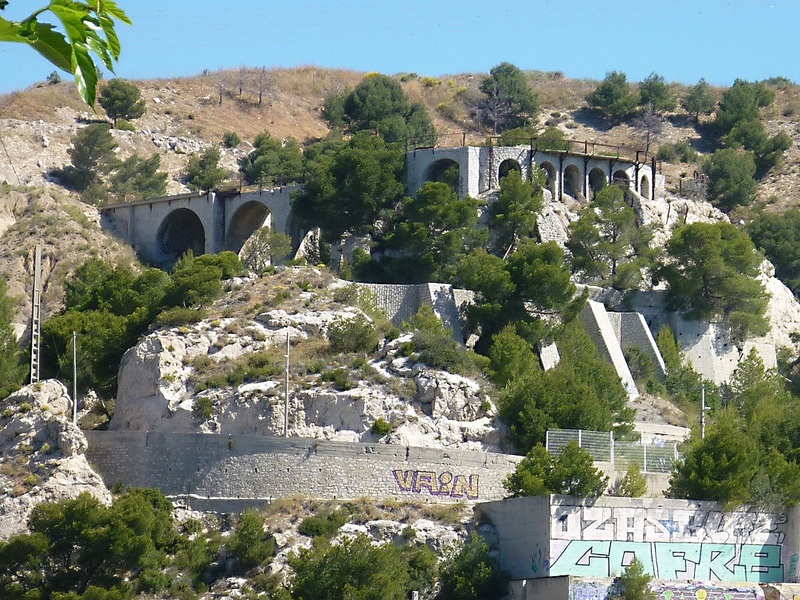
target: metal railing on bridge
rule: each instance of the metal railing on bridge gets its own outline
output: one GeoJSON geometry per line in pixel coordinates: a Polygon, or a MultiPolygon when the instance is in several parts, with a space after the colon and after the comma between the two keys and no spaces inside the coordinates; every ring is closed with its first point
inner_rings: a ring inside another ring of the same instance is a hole
{"type": "Polygon", "coordinates": [[[617,471],[625,470],[630,463],[638,463],[643,472],[658,473],[669,473],[673,463],[680,458],[676,443],[647,443],[643,441],[635,442],[615,441],[611,432],[599,432],[579,430],[548,430],[546,434],[546,448],[551,454],[558,456],[569,441],[576,441],[580,447],[589,451],[595,461],[611,463],[617,471]]]}
{"type": "Polygon", "coordinates": [[[600,158],[610,158],[643,164],[651,161],[652,157],[646,151],[620,145],[608,144],[586,140],[555,140],[551,138],[494,136],[489,136],[476,141],[475,136],[469,136],[464,132],[438,134],[434,137],[410,138],[405,141],[406,152],[412,152],[420,149],[461,147],[466,145],[492,147],[515,146],[528,146],[537,151],[545,151],[582,156],[588,156],[600,158]]]}

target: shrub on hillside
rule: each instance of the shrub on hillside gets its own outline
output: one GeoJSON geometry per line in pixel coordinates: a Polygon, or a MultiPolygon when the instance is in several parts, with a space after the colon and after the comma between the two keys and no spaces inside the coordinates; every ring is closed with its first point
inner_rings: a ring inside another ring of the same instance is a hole
{"type": "Polygon", "coordinates": [[[378,335],[373,325],[364,314],[360,314],[351,319],[343,318],[338,318],[329,326],[328,337],[331,350],[338,353],[363,352],[372,352],[378,344],[378,335]]]}

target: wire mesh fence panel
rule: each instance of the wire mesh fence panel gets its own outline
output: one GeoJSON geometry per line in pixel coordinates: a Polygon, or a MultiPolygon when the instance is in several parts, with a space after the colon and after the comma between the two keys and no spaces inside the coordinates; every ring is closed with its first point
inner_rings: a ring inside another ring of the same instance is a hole
{"type": "Polygon", "coordinates": [[[643,444],[639,442],[628,442],[614,441],[612,436],[607,432],[597,432],[578,430],[553,430],[547,432],[547,450],[555,456],[559,455],[568,442],[574,440],[583,448],[589,451],[595,461],[604,462],[612,462],[616,471],[626,470],[630,463],[637,463],[642,471],[654,473],[666,473],[670,472],[672,464],[679,457],[675,444],[643,444]]]}
{"type": "Polygon", "coordinates": [[[606,432],[598,432],[578,430],[553,430],[547,432],[547,448],[554,456],[558,456],[569,441],[575,440],[580,447],[584,448],[591,453],[595,461],[611,462],[613,454],[612,447],[613,443],[613,439],[610,433],[606,432]]]}

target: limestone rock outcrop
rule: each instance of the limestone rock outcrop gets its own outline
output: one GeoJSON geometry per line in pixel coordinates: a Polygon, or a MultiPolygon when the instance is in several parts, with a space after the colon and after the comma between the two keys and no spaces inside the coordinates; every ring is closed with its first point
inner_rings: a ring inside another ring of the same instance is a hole
{"type": "Polygon", "coordinates": [[[72,402],[65,387],[59,381],[47,380],[26,386],[10,396],[3,402],[3,411],[0,417],[0,487],[8,492],[0,496],[0,539],[6,539],[25,530],[27,518],[34,506],[40,503],[74,498],[83,492],[88,492],[104,502],[110,503],[110,494],[99,475],[90,467],[84,455],[88,444],[82,432],[71,420],[72,402]]]}
{"type": "MultiPolygon", "coordinates": [[[[292,312],[280,309],[265,311],[250,319],[205,320],[190,326],[159,330],[148,335],[126,353],[121,364],[115,412],[109,428],[119,430],[198,432],[230,434],[283,435],[286,395],[283,371],[251,383],[203,385],[206,370],[241,362],[272,347],[283,349],[288,337],[292,343],[311,338],[323,339],[332,321],[353,318],[361,311],[350,306],[337,310],[313,310],[292,312]]],[[[400,354],[411,337],[402,337],[385,344],[378,359],[347,370],[347,386],[321,373],[291,376],[288,399],[288,429],[291,436],[343,441],[381,442],[424,447],[448,447],[477,450],[499,450],[501,436],[493,417],[494,406],[477,381],[428,367],[400,354]],[[381,419],[392,427],[388,433],[372,426],[381,419]]]]}

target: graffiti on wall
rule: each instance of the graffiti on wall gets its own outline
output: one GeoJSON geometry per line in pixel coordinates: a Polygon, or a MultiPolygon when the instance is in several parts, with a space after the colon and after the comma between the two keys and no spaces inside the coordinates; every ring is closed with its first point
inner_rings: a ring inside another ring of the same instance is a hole
{"type": "MultiPolygon", "coordinates": [[[[660,582],[652,582],[649,587],[655,593],[657,600],[764,600],[764,593],[762,589],[756,586],[750,587],[728,587],[696,582],[684,583],[672,582],[668,583],[660,582]]],[[[598,581],[576,581],[573,589],[572,600],[607,600],[613,590],[606,584],[598,581]]]]}
{"type": "Polygon", "coordinates": [[[464,498],[475,500],[479,498],[479,476],[475,474],[469,475],[454,475],[448,472],[437,473],[433,471],[405,470],[395,469],[392,473],[400,491],[437,496],[448,496],[454,498],[464,498]]]}
{"type": "Polygon", "coordinates": [[[634,557],[639,559],[647,572],[661,579],[690,579],[713,581],[783,582],[783,566],[781,562],[781,549],[780,545],[738,544],[646,542],[571,540],[550,569],[550,575],[568,575],[609,577],[618,576],[634,557]]]}
{"type": "MultiPolygon", "coordinates": [[[[787,520],[785,515],[743,511],[735,512],[683,509],[666,509],[637,507],[581,506],[560,505],[552,507],[550,575],[617,576],[635,557],[640,560],[648,573],[659,579],[691,579],[713,581],[779,582],[784,580],[784,565],[781,557],[787,520]]],[[[663,600],[680,600],[676,597],[663,600]]]]}

